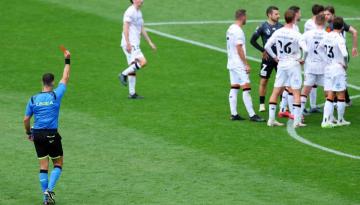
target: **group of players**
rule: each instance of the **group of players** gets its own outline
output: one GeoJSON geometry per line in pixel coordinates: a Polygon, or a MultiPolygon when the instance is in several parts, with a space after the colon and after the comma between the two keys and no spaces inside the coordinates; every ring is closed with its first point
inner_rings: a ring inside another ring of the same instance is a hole
{"type": "MultiPolygon", "coordinates": [[[[350,32],[353,36],[352,56],[357,56],[357,31],[345,23],[342,17],[335,16],[335,9],[331,6],[326,7],[316,4],[312,7],[313,17],[305,22],[305,33],[301,34],[298,26],[301,16],[301,9],[296,6],[292,6],[284,13],[285,25],[279,24],[280,14],[279,9],[271,5],[266,11],[268,19],[257,28],[251,38],[251,44],[262,53],[262,58],[260,74],[261,79],[259,88],[260,104],[259,112],[266,112],[265,99],[267,83],[274,69],[276,73],[274,88],[269,101],[269,118],[266,124],[271,127],[285,125],[276,120],[277,99],[282,96],[278,117],[287,117],[294,120],[293,126],[297,128],[306,126],[304,122],[304,114],[308,112],[305,108],[308,96],[310,98],[311,112],[321,112],[316,105],[317,86],[323,86],[326,99],[321,127],[329,128],[351,124],[344,119],[345,107],[351,104],[347,90],[346,73],[349,56],[346,46],[345,32],[350,32]],[[259,45],[256,40],[261,37],[263,46],[259,45]],[[333,115],[335,106],[337,110],[337,120],[333,115]],[[304,80],[303,82],[302,65],[304,69],[304,80]]],[[[246,10],[241,9],[235,12],[235,23],[230,26],[226,35],[227,40],[228,62],[227,67],[230,74],[231,87],[229,97],[231,120],[242,120],[237,111],[237,97],[239,89],[243,89],[243,100],[251,121],[261,122],[266,121],[255,114],[250,94],[250,81],[249,77],[250,67],[246,58],[246,44],[245,35],[242,29],[247,19],[246,10]]]]}

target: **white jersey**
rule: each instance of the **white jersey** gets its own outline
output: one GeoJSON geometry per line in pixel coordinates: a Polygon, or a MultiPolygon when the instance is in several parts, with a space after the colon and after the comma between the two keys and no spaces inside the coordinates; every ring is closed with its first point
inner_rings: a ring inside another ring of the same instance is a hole
{"type": "Polygon", "coordinates": [[[348,52],[347,52],[345,40],[342,35],[336,32],[332,31],[333,32],[327,33],[324,37],[324,39],[320,42],[319,49],[320,54],[323,59],[328,65],[325,69],[326,69],[325,72],[332,75],[336,75],[340,73],[340,74],[345,72],[345,71],[342,67],[337,65],[345,65],[345,57],[348,57],[348,52]],[[336,68],[338,69],[331,70],[327,70],[330,68],[336,68]]]}
{"type": "Polygon", "coordinates": [[[300,33],[300,30],[297,24],[293,24],[293,29],[298,32],[300,33]]]}
{"type": "MultiPolygon", "coordinates": [[[[142,12],[134,7],[136,6],[131,5],[126,11],[123,18],[123,23],[127,22],[128,24],[129,22],[129,40],[131,45],[134,46],[138,46],[140,45],[141,33],[142,28],[144,23],[142,15],[142,12]]],[[[126,46],[126,42],[125,37],[123,32],[122,34],[122,38],[121,45],[122,47],[126,46]]]]}
{"type": "Polygon", "coordinates": [[[316,29],[314,30],[310,30],[304,33],[303,36],[303,41],[305,42],[308,52],[307,51],[307,56],[305,62],[305,72],[311,73],[314,74],[323,74],[324,72],[324,68],[325,64],[323,60],[319,54],[319,52],[318,48],[320,43],[323,39],[324,37],[327,33],[325,30],[321,29],[316,29]]]}
{"type": "Polygon", "coordinates": [[[244,51],[245,57],[246,55],[246,44],[245,35],[242,29],[238,25],[234,24],[232,24],[227,31],[226,35],[227,43],[227,49],[228,59],[227,68],[231,70],[232,69],[245,69],[245,65],[240,58],[240,57],[238,53],[237,48],[238,45],[242,45],[242,47],[244,51]]]}
{"type": "Polygon", "coordinates": [[[318,29],[317,28],[315,21],[312,19],[308,19],[304,25],[304,32],[308,32],[307,31],[318,29]]]}
{"type": "Polygon", "coordinates": [[[287,65],[291,65],[298,60],[301,56],[301,52],[300,48],[302,48],[305,52],[307,49],[305,43],[302,39],[302,37],[300,33],[293,29],[288,29],[290,28],[283,27],[273,33],[273,34],[266,44],[265,47],[266,51],[274,58],[278,58],[279,62],[279,67],[287,67],[287,65]],[[276,45],[277,53],[275,54],[272,50],[271,48],[274,44],[276,45]]]}

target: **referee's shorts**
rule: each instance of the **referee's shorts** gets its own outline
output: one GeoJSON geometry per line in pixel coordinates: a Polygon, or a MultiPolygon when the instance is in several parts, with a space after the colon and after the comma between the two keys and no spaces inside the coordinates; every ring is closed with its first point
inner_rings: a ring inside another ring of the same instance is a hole
{"type": "Polygon", "coordinates": [[[35,148],[37,153],[37,158],[42,159],[49,157],[52,159],[57,159],[63,156],[63,152],[60,133],[58,133],[56,129],[33,129],[32,131],[33,135],[35,148]]]}

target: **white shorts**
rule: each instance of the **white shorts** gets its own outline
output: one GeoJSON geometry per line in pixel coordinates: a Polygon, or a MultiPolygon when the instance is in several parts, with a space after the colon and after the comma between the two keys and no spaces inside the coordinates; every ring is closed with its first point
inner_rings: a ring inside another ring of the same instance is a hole
{"type": "Polygon", "coordinates": [[[230,76],[230,81],[232,85],[237,84],[239,84],[241,86],[246,85],[244,84],[250,83],[249,74],[243,69],[231,69],[229,70],[230,76]]]}
{"type": "Polygon", "coordinates": [[[319,74],[305,73],[304,76],[304,86],[311,86],[318,85],[323,86],[324,84],[324,74],[319,74]]]}
{"type": "Polygon", "coordinates": [[[140,48],[140,46],[132,46],[132,50],[131,53],[128,53],[126,49],[126,47],[122,47],[123,49],[123,51],[126,56],[128,65],[132,64],[135,60],[140,58],[144,58],[144,56],[140,48]]]}
{"type": "Polygon", "coordinates": [[[333,76],[329,75],[325,75],[324,82],[324,90],[327,91],[331,91],[336,92],[345,91],[347,87],[347,78],[346,74],[338,74],[340,75],[333,76]]]}
{"type": "Polygon", "coordinates": [[[302,78],[301,67],[300,63],[296,62],[291,68],[288,68],[278,67],[278,69],[275,80],[274,87],[277,88],[286,87],[290,87],[293,89],[301,89],[302,83],[302,78]]]}

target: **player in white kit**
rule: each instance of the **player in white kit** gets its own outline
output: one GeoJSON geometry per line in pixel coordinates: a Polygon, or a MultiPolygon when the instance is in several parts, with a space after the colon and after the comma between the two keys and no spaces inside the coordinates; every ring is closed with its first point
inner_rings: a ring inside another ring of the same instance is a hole
{"type": "Polygon", "coordinates": [[[319,46],[320,53],[323,59],[327,62],[327,66],[325,68],[325,72],[324,89],[327,94],[327,99],[325,103],[323,116],[323,120],[321,126],[324,128],[331,128],[335,126],[339,126],[350,125],[350,122],[347,122],[344,118],[345,109],[346,105],[345,100],[345,92],[347,85],[347,79],[346,72],[348,60],[348,54],[345,41],[341,33],[344,25],[343,17],[335,17],[333,21],[333,31],[327,34],[321,42],[319,46]],[[338,117],[336,125],[331,120],[334,110],[334,104],[333,104],[335,96],[337,96],[337,109],[338,117]]]}
{"type": "Polygon", "coordinates": [[[246,10],[241,9],[236,11],[235,16],[235,23],[231,25],[228,29],[226,34],[228,59],[227,67],[229,71],[230,77],[231,87],[229,95],[229,100],[231,115],[231,120],[245,120],[237,113],[237,98],[239,89],[242,88],[243,90],[243,101],[251,121],[260,122],[264,122],[265,120],[258,116],[254,111],[252,101],[250,94],[251,87],[250,86],[250,78],[249,80],[250,67],[246,59],[246,44],[245,35],[242,28],[246,23],[247,16],[246,15],[246,10]]]}
{"type": "Polygon", "coordinates": [[[278,61],[278,71],[275,80],[274,89],[270,98],[269,105],[269,113],[268,126],[283,126],[284,124],[276,121],[275,117],[278,97],[281,94],[285,87],[291,87],[294,97],[294,105],[293,103],[294,111],[294,128],[305,126],[301,121],[301,112],[300,91],[302,84],[301,63],[304,63],[301,59],[301,51],[300,46],[305,51],[307,51],[305,43],[303,42],[301,34],[293,29],[296,20],[294,11],[289,9],[285,14],[285,19],[286,23],[284,27],[276,31],[268,41],[265,46],[266,51],[270,54],[271,57],[278,61]],[[278,53],[274,53],[271,48],[275,43],[278,53]]]}
{"type": "MultiPolygon", "coordinates": [[[[323,14],[324,10],[324,6],[318,4],[314,4],[312,7],[312,14],[313,14],[312,18],[308,19],[304,25],[304,33],[311,30],[316,30],[318,26],[317,26],[315,22],[316,20],[316,16],[320,14],[323,14]]],[[[310,103],[310,113],[319,113],[321,112],[319,108],[317,106],[317,88],[318,84],[315,83],[312,88],[309,95],[310,103]]],[[[304,113],[308,110],[304,109],[303,110],[304,113]]],[[[324,27],[323,29],[325,29],[325,24],[324,27]]]]}
{"type": "Polygon", "coordinates": [[[146,59],[143,54],[140,48],[141,33],[145,39],[153,50],[156,50],[156,46],[151,40],[144,28],[144,21],[142,16],[141,7],[143,4],[143,0],[129,0],[132,4],[126,11],[123,18],[123,31],[122,35],[121,46],[126,56],[129,67],[119,74],[119,79],[121,83],[125,86],[129,85],[129,99],[141,99],[142,97],[138,95],[135,90],[136,82],[136,73],[139,69],[144,67],[147,63],[146,59]]]}
{"type": "Polygon", "coordinates": [[[318,47],[320,43],[324,37],[327,33],[324,28],[325,22],[325,14],[318,14],[315,19],[316,25],[316,29],[306,31],[303,35],[304,41],[308,50],[305,54],[304,75],[304,86],[302,91],[301,100],[301,109],[303,114],[308,96],[313,88],[314,85],[318,85],[323,86],[324,82],[324,68],[326,65],[324,61],[319,54],[318,47]]]}
{"type": "MultiPolygon", "coordinates": [[[[287,117],[291,119],[294,119],[293,110],[294,110],[293,105],[294,100],[293,96],[293,92],[291,88],[292,87],[286,87],[282,94],[281,93],[282,99],[280,105],[280,110],[278,114],[278,115],[280,118],[285,117],[287,117]],[[290,112],[287,111],[287,109],[288,107],[290,112]]],[[[301,20],[301,11],[300,7],[296,6],[292,6],[288,9],[295,12],[295,22],[292,27],[295,31],[300,32],[300,30],[298,26],[298,24],[301,20]]]]}

